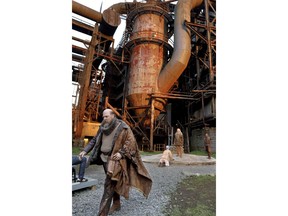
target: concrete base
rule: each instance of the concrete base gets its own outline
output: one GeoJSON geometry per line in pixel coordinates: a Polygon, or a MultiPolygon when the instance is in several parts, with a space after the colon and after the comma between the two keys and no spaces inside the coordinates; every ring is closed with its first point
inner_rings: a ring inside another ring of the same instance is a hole
{"type": "Polygon", "coordinates": [[[72,183],[72,191],[73,191],[85,188],[89,188],[89,187],[93,190],[97,189],[96,188],[96,183],[98,182],[94,179],[92,179],[86,178],[89,180],[85,182],[78,182],[72,183]]]}
{"type": "MultiPolygon", "coordinates": [[[[174,160],[169,163],[172,165],[178,165],[176,164],[185,165],[211,165],[216,164],[216,159],[214,158],[208,159],[207,156],[201,156],[189,154],[183,154],[182,158],[178,157],[174,154],[173,155],[174,160]]],[[[145,156],[141,156],[143,162],[152,163],[156,163],[158,164],[162,154],[156,154],[158,155],[145,156]]]]}

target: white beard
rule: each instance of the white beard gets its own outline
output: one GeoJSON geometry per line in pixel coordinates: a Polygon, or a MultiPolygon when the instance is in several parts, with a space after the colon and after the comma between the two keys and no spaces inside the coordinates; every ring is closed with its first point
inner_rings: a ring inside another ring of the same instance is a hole
{"type": "Polygon", "coordinates": [[[110,124],[106,122],[103,124],[104,129],[105,128],[109,128],[108,127],[110,124]]]}

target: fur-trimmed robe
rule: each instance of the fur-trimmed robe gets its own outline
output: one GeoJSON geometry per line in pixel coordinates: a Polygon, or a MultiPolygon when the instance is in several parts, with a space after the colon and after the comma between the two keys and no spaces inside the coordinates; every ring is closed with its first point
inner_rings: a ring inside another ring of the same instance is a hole
{"type": "MultiPolygon", "coordinates": [[[[114,146],[112,150],[111,155],[113,155],[118,152],[122,155],[122,159],[118,162],[119,166],[116,167],[111,178],[117,182],[115,189],[116,192],[127,199],[129,199],[129,191],[131,186],[134,187],[143,193],[143,195],[147,198],[150,192],[152,185],[152,180],[142,161],[134,135],[130,128],[124,121],[117,119],[120,123],[112,142],[114,146]]],[[[103,133],[100,128],[97,133],[84,149],[84,151],[88,153],[92,150],[91,155],[91,163],[101,160],[100,158],[102,141],[102,135],[103,133]]]]}

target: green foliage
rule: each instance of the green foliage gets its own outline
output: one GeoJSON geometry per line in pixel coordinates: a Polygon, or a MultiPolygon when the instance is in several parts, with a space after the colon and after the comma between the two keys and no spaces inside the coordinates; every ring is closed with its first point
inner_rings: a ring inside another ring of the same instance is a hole
{"type": "Polygon", "coordinates": [[[186,209],[185,213],[183,214],[185,215],[189,215],[206,216],[215,216],[216,214],[216,213],[211,211],[206,205],[196,204],[198,205],[194,208],[190,208],[186,209]]]}
{"type": "Polygon", "coordinates": [[[177,188],[169,194],[170,200],[167,204],[163,212],[165,216],[189,216],[193,215],[198,216],[216,216],[216,176],[204,175],[198,176],[189,176],[184,179],[179,183],[177,184],[177,188]]]}
{"type": "Polygon", "coordinates": [[[72,147],[72,155],[77,155],[81,152],[83,148],[81,147],[72,147]]]}
{"type": "Polygon", "coordinates": [[[170,215],[173,216],[182,216],[183,214],[178,207],[175,206],[171,212],[170,215]]]}

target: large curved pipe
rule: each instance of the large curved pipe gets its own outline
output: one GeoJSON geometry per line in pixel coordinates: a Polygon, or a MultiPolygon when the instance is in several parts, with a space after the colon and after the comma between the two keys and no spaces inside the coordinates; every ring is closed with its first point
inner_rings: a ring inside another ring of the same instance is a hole
{"type": "Polygon", "coordinates": [[[170,89],[180,76],[186,68],[190,58],[191,52],[191,41],[190,31],[184,25],[184,21],[186,20],[190,23],[190,11],[194,8],[200,5],[204,0],[179,0],[176,7],[175,11],[174,32],[174,49],[173,54],[169,62],[161,72],[158,79],[158,91],[166,93],[170,89]]]}
{"type": "Polygon", "coordinates": [[[110,8],[116,11],[117,13],[122,14],[127,14],[131,9],[133,7],[137,4],[138,5],[142,5],[143,3],[130,2],[126,2],[124,3],[117,3],[109,7],[110,8]]]}
{"type": "Polygon", "coordinates": [[[121,20],[119,15],[122,14],[127,14],[129,9],[133,5],[136,3],[118,3],[111,6],[104,11],[103,14],[90,8],[75,1],[72,1],[72,12],[99,23],[101,23],[100,27],[101,29],[101,26],[103,31],[99,31],[106,35],[111,36],[113,35],[116,29],[120,24],[121,20]]]}

